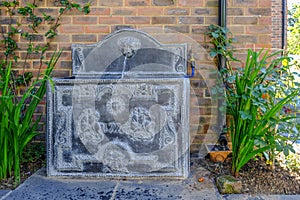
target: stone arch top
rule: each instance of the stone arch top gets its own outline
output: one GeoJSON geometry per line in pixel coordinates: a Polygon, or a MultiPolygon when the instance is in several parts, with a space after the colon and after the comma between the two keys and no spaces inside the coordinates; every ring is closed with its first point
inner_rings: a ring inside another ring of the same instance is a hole
{"type": "Polygon", "coordinates": [[[103,40],[96,44],[72,44],[72,76],[88,77],[111,78],[135,78],[168,77],[184,77],[187,73],[187,44],[162,44],[147,33],[133,29],[122,29],[106,36],[103,40]]]}

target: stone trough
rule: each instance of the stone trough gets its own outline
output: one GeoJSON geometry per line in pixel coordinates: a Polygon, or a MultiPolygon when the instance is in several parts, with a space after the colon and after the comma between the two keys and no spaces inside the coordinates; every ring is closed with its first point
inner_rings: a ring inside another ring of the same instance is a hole
{"type": "Polygon", "coordinates": [[[107,177],[146,178],[155,177],[178,178],[187,178],[189,171],[189,100],[190,86],[187,74],[187,44],[179,44],[163,45],[146,33],[131,29],[118,31],[108,36],[101,42],[91,45],[72,45],[72,77],[64,78],[54,78],[52,83],[48,82],[47,93],[47,176],[96,177],[107,177]]]}

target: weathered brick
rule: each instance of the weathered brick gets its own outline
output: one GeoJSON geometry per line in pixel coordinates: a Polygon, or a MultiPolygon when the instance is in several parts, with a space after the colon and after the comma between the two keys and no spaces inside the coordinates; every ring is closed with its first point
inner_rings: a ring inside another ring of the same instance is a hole
{"type": "Polygon", "coordinates": [[[52,42],[70,42],[70,35],[66,34],[60,34],[55,37],[55,38],[49,40],[52,42]]]}
{"type": "Polygon", "coordinates": [[[209,15],[217,15],[217,9],[215,8],[197,8],[195,9],[194,9],[192,13],[194,13],[196,15],[206,15],[204,16],[209,15]]]}
{"type": "Polygon", "coordinates": [[[97,38],[96,35],[90,35],[92,34],[87,35],[83,35],[79,34],[77,35],[72,35],[72,42],[80,42],[84,43],[89,42],[97,42],[97,38]]]}
{"type": "Polygon", "coordinates": [[[83,26],[79,26],[75,25],[77,26],[67,25],[63,25],[65,26],[60,26],[60,33],[80,33],[84,32],[84,28],[83,26]]]}
{"type": "Polygon", "coordinates": [[[141,15],[153,16],[162,15],[163,13],[163,8],[157,7],[145,7],[143,8],[139,8],[138,11],[138,15],[143,16],[141,15]]]}
{"type": "Polygon", "coordinates": [[[114,25],[114,27],[113,25],[111,29],[113,29],[111,31],[113,32],[118,30],[127,29],[133,29],[134,27],[135,26],[125,25],[114,25]]]}
{"type": "Polygon", "coordinates": [[[249,8],[248,11],[248,13],[254,15],[269,16],[271,15],[271,8],[249,8]]]}
{"type": "Polygon", "coordinates": [[[58,64],[58,69],[71,69],[72,67],[72,62],[70,61],[61,61],[59,65],[58,64]]]}
{"type": "Polygon", "coordinates": [[[238,6],[244,6],[248,7],[252,6],[250,7],[258,6],[258,0],[234,0],[233,3],[233,5],[238,6]]]}
{"type": "Polygon", "coordinates": [[[88,15],[90,16],[95,15],[99,16],[97,15],[110,15],[110,8],[96,8],[92,7],[91,9],[90,7],[90,13],[88,15]]]}
{"type": "Polygon", "coordinates": [[[17,22],[17,20],[13,18],[13,19],[8,18],[10,17],[1,17],[0,22],[0,24],[16,24],[17,22]]]}
{"type": "Polygon", "coordinates": [[[126,6],[146,6],[150,5],[150,0],[126,0],[125,3],[126,6]]]}
{"type": "Polygon", "coordinates": [[[73,17],[73,24],[97,24],[97,22],[98,18],[96,17],[92,17],[84,16],[86,17],[81,16],[79,17],[73,17]]]}
{"type": "Polygon", "coordinates": [[[272,40],[271,36],[269,35],[259,35],[258,38],[258,43],[263,44],[271,44],[272,40]]]}
{"type": "Polygon", "coordinates": [[[259,7],[271,7],[272,5],[272,1],[268,0],[259,0],[259,7]]]}
{"type": "Polygon", "coordinates": [[[215,17],[210,17],[206,16],[205,18],[205,22],[204,23],[208,25],[211,24],[217,24],[218,23],[218,19],[215,17]]]}
{"type": "Polygon", "coordinates": [[[176,22],[176,18],[174,17],[152,17],[152,24],[175,24],[176,22]]]}
{"type": "Polygon", "coordinates": [[[258,22],[258,21],[257,17],[250,17],[245,16],[241,17],[236,17],[234,18],[234,22],[232,23],[237,24],[244,24],[242,25],[251,24],[257,24],[258,22]]]}
{"type": "Polygon", "coordinates": [[[189,15],[190,12],[188,8],[169,8],[165,10],[165,14],[170,15],[189,15]]]}
{"type": "Polygon", "coordinates": [[[203,24],[204,22],[204,17],[179,17],[179,23],[182,24],[203,24]]]}
{"type": "Polygon", "coordinates": [[[99,19],[99,23],[102,24],[122,24],[123,22],[123,17],[120,17],[114,16],[112,17],[100,17],[99,19]]]}
{"type": "Polygon", "coordinates": [[[204,5],[204,0],[177,0],[180,7],[181,6],[199,6],[199,7],[204,5]]]}
{"type": "Polygon", "coordinates": [[[218,7],[218,1],[214,0],[207,0],[205,4],[205,7],[218,7]]]}
{"type": "Polygon", "coordinates": [[[97,25],[93,26],[86,26],[85,28],[85,32],[88,33],[109,33],[110,29],[109,30],[109,26],[104,26],[97,25]]]}
{"type": "Polygon", "coordinates": [[[123,0],[101,0],[99,4],[101,6],[122,6],[123,4],[123,0]]]}
{"type": "Polygon", "coordinates": [[[54,69],[52,73],[54,77],[69,77],[70,75],[70,70],[58,70],[54,69]]]}
{"type": "Polygon", "coordinates": [[[125,23],[128,24],[150,24],[150,17],[145,17],[135,16],[133,17],[125,17],[125,23]]]}
{"type": "Polygon", "coordinates": [[[258,19],[260,25],[271,25],[272,23],[272,17],[270,16],[263,16],[258,19]]]}
{"type": "Polygon", "coordinates": [[[260,25],[261,26],[257,26],[249,27],[249,25],[246,29],[246,33],[249,34],[270,34],[271,32],[271,28],[270,26],[260,25]]]}
{"type": "Polygon", "coordinates": [[[57,13],[57,9],[49,8],[39,8],[38,7],[37,12],[36,14],[39,15],[43,13],[50,15],[54,15],[54,17],[57,13]]]}
{"type": "Polygon", "coordinates": [[[185,33],[189,33],[189,26],[165,26],[165,32],[167,33],[176,32],[185,33]]]}
{"type": "Polygon", "coordinates": [[[128,8],[113,8],[112,11],[112,15],[135,15],[136,13],[136,9],[128,8]]]}
{"type": "Polygon", "coordinates": [[[205,34],[207,31],[208,33],[208,31],[207,27],[203,26],[192,26],[192,33],[197,34],[205,34]]]}
{"type": "Polygon", "coordinates": [[[256,43],[257,41],[257,37],[254,35],[237,35],[235,36],[236,38],[238,43],[256,43]]]}
{"type": "Polygon", "coordinates": [[[227,12],[228,16],[232,16],[243,15],[244,13],[242,9],[243,8],[227,8],[227,12]]]}
{"type": "Polygon", "coordinates": [[[159,6],[167,6],[174,5],[174,1],[170,0],[152,0],[152,5],[159,6]]]}

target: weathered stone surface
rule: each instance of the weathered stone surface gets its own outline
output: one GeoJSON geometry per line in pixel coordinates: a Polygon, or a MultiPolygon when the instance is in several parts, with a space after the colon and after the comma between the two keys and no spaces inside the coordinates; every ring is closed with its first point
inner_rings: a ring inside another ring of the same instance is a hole
{"type": "Polygon", "coordinates": [[[238,194],[242,192],[242,185],[241,181],[236,180],[234,177],[228,175],[224,175],[219,177],[216,179],[216,184],[218,189],[221,194],[238,194]]]}
{"type": "Polygon", "coordinates": [[[73,78],[53,79],[53,88],[49,81],[47,91],[47,147],[47,175],[52,176],[85,176],[108,177],[170,177],[183,178],[187,177],[189,169],[189,79],[184,78],[186,71],[186,45],[163,45],[144,33],[133,30],[123,30],[109,36],[102,42],[95,45],[73,45],[73,74],[73,78]]]}
{"type": "Polygon", "coordinates": [[[108,36],[100,43],[93,45],[72,45],[73,57],[73,75],[78,76],[82,76],[106,78],[108,77],[115,78],[120,78],[122,74],[127,78],[150,77],[164,77],[171,76],[182,77],[187,73],[186,66],[186,44],[167,45],[163,45],[145,33],[137,31],[133,29],[124,29],[108,36]]]}

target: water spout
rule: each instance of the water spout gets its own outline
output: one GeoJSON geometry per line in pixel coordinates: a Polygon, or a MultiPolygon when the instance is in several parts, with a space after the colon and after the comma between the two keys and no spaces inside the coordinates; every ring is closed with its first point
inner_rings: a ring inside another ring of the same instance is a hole
{"type": "Polygon", "coordinates": [[[126,68],[127,56],[124,56],[123,66],[121,78],[122,80],[124,77],[124,73],[126,68]]]}

